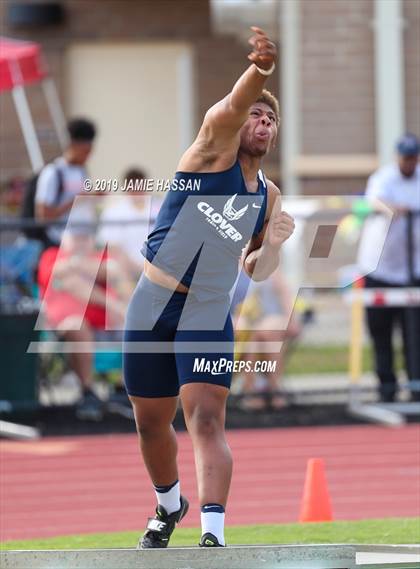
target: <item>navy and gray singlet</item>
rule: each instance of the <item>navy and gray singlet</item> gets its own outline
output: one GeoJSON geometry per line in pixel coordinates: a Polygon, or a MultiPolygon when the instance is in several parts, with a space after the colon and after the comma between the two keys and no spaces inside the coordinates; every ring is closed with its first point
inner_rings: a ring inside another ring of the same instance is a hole
{"type": "Polygon", "coordinates": [[[221,172],[211,173],[177,172],[157,217],[154,228],[141,249],[146,259],[189,288],[189,293],[174,292],[154,283],[142,275],[130,301],[127,312],[124,335],[124,382],[129,395],[143,397],[166,397],[178,395],[180,386],[187,383],[202,382],[230,387],[233,363],[233,331],[230,313],[230,293],[236,282],[241,254],[251,237],[259,234],[264,227],[267,204],[267,186],[263,173],[258,171],[258,192],[247,191],[238,159],[230,169],[221,172]]]}

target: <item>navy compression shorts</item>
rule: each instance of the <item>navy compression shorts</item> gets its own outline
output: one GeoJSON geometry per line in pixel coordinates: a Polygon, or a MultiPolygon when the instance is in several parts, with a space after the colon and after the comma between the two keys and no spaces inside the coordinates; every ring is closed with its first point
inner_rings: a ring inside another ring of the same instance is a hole
{"type": "Polygon", "coordinates": [[[152,282],[142,275],[128,306],[124,333],[123,352],[123,365],[125,386],[128,394],[132,396],[153,398],[178,396],[181,385],[188,383],[202,382],[230,388],[234,358],[233,326],[229,310],[229,297],[209,300],[197,300],[192,293],[170,292],[165,288],[152,282]],[[216,329],[205,329],[206,324],[218,310],[222,316],[222,324],[216,329]],[[214,346],[208,351],[209,346],[214,346]]]}

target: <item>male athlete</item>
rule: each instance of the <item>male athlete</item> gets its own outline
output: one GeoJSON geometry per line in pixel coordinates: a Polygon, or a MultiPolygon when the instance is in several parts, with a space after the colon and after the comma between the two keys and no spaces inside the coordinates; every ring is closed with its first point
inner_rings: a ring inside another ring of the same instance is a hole
{"type": "Polygon", "coordinates": [[[262,87],[275,68],[276,47],[261,29],[254,27],[250,43],[254,51],[248,56],[252,63],[239,79],[226,97],[209,109],[196,139],[180,160],[174,182],[162,206],[154,227],[141,250],[146,258],[144,273],[134,293],[127,312],[124,340],[124,372],[126,388],[133,406],[142,454],[155,490],[158,504],[155,517],[149,519],[146,531],[139,543],[140,548],[166,548],[175,526],[187,513],[189,503],[180,493],[177,464],[177,441],[172,424],[180,396],[188,430],[193,442],[201,513],[202,535],[199,546],[204,547],[224,547],[224,515],[231,480],[232,466],[231,452],[224,437],[225,410],[232,374],[233,350],[233,332],[229,309],[229,293],[237,277],[239,259],[248,275],[258,281],[266,278],[278,267],[279,247],[294,231],[294,220],[280,208],[280,190],[260,171],[260,162],[275,143],[279,121],[278,101],[262,87]],[[181,184],[189,191],[177,191],[181,184]]]}

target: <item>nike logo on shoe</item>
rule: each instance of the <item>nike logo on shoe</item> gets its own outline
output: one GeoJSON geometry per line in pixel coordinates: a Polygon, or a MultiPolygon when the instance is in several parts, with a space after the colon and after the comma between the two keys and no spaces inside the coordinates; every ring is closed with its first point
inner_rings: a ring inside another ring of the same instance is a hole
{"type": "Polygon", "coordinates": [[[214,535],[209,532],[205,534],[204,534],[201,539],[199,545],[201,547],[224,547],[226,546],[220,544],[218,540],[214,535]]]}

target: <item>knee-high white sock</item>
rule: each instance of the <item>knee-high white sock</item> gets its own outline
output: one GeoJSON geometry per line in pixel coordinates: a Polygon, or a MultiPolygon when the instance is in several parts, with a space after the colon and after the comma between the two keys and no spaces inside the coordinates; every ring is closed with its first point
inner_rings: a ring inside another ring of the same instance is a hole
{"type": "Polygon", "coordinates": [[[221,545],[225,546],[224,531],[224,527],[225,511],[222,505],[216,504],[207,504],[201,507],[201,519],[202,535],[209,533],[213,534],[218,540],[221,545]]]}
{"type": "Polygon", "coordinates": [[[157,500],[159,505],[161,505],[169,515],[179,510],[181,506],[180,501],[180,484],[178,480],[172,484],[168,486],[156,486],[154,487],[157,500]]]}

